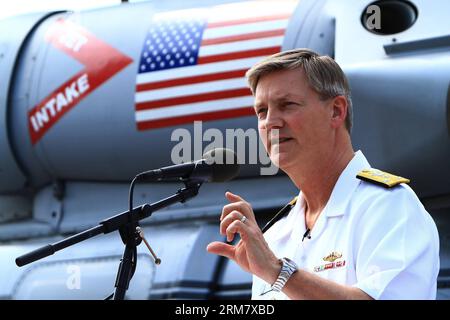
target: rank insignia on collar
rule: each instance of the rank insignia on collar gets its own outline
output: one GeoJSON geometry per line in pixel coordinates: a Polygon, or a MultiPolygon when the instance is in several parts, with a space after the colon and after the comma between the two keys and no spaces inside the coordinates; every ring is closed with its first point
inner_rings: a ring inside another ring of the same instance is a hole
{"type": "Polygon", "coordinates": [[[327,256],[323,258],[324,261],[333,262],[338,259],[342,257],[342,254],[338,252],[334,252],[334,251],[332,252],[327,256]]]}

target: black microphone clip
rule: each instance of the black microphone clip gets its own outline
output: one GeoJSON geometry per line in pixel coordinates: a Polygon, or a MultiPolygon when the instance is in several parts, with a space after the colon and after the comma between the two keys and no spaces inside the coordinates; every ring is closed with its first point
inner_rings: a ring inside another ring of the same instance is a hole
{"type": "Polygon", "coordinates": [[[303,242],[305,238],[311,239],[311,231],[308,227],[307,229],[303,236],[302,241],[303,242]]]}

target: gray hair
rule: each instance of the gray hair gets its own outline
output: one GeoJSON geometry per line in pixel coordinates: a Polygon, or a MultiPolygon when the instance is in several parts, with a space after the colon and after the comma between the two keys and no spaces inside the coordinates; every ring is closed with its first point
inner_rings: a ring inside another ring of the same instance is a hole
{"type": "Polygon", "coordinates": [[[259,79],[265,75],[273,72],[282,70],[302,68],[306,75],[308,83],[319,95],[322,100],[326,100],[338,96],[345,96],[348,105],[345,123],[346,129],[350,133],[352,128],[353,116],[352,103],[349,84],[347,79],[344,73],[338,64],[329,56],[322,56],[308,49],[295,49],[284,51],[270,56],[256,64],[246,72],[247,81],[253,94],[255,94],[259,79]]]}

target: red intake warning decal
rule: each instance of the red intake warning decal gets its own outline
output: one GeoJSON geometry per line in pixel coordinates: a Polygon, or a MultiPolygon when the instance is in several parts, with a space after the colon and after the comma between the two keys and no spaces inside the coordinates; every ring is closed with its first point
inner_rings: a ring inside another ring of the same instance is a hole
{"type": "Polygon", "coordinates": [[[60,118],[94,90],[128,65],[134,60],[97,38],[82,27],[64,19],[59,19],[51,26],[46,34],[45,40],[53,46],[67,54],[83,64],[85,68],[73,76],[41,101],[38,105],[28,112],[28,123],[31,140],[33,145],[39,141],[45,134],[60,118]]]}

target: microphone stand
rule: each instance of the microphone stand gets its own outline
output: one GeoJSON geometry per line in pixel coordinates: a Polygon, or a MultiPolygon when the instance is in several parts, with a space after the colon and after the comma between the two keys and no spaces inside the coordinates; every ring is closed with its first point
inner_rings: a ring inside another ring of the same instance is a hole
{"type": "Polygon", "coordinates": [[[156,211],[178,202],[183,203],[189,199],[197,195],[202,182],[198,181],[184,180],[185,187],[179,190],[173,195],[151,204],[144,204],[135,208],[130,212],[129,210],[118,214],[102,221],[97,226],[74,235],[53,244],[49,244],[16,258],[16,265],[20,267],[43,258],[51,255],[58,251],[75,244],[93,237],[101,233],[106,234],[118,230],[125,245],[123,255],[118,270],[115,286],[114,300],[123,300],[133,273],[133,265],[135,266],[137,261],[133,261],[133,256],[137,260],[136,250],[141,241],[137,234],[136,229],[139,221],[149,217],[156,211]]]}

